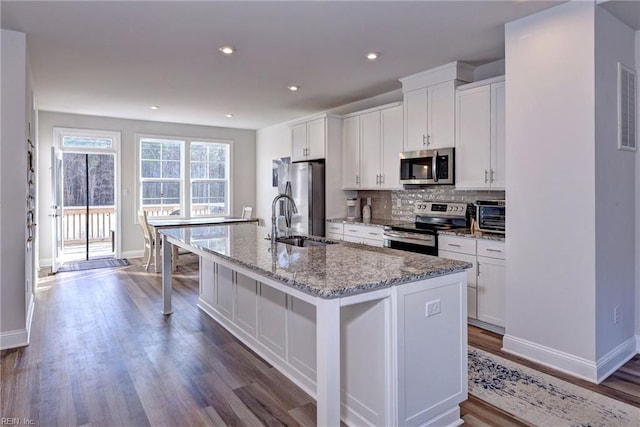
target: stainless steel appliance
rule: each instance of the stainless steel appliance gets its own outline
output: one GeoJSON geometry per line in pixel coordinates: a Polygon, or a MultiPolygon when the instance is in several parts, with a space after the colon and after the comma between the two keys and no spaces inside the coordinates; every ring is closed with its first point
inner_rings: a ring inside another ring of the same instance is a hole
{"type": "Polygon", "coordinates": [[[385,226],[383,235],[385,247],[405,250],[420,253],[437,256],[438,252],[438,241],[437,236],[438,230],[458,228],[467,228],[470,222],[469,207],[466,203],[435,202],[418,202],[414,210],[415,216],[415,222],[385,226]]]}
{"type": "Polygon", "coordinates": [[[400,184],[454,184],[454,148],[441,148],[443,149],[413,151],[400,153],[400,184]]]}
{"type": "Polygon", "coordinates": [[[476,226],[477,230],[487,232],[505,234],[506,228],[506,205],[505,200],[478,200],[476,203],[476,226]]]}
{"type": "Polygon", "coordinates": [[[325,166],[323,162],[317,161],[301,162],[289,164],[280,164],[278,170],[278,192],[290,195],[295,202],[298,212],[293,214],[291,204],[286,199],[280,201],[279,220],[280,228],[288,228],[290,232],[324,237],[325,233],[325,166]],[[283,219],[285,224],[282,224],[283,219]]]}

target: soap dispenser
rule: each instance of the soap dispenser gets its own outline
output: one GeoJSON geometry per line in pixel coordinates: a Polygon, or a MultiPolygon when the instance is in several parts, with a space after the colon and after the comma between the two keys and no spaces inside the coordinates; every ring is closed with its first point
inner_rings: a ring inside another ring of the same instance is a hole
{"type": "Polygon", "coordinates": [[[370,220],[371,218],[371,209],[370,205],[371,203],[371,199],[369,198],[367,198],[367,202],[366,203],[363,207],[362,214],[362,218],[365,222],[370,220]]]}

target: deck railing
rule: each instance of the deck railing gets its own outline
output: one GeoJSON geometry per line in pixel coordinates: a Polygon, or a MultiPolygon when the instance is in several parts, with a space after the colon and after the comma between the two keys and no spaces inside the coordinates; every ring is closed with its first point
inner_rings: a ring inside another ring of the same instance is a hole
{"type": "MultiPolygon", "coordinates": [[[[88,216],[89,226],[89,241],[93,242],[108,241],[112,239],[112,232],[115,226],[115,211],[114,206],[104,206],[100,207],[90,207],[88,216]]],[[[86,207],[65,207],[63,210],[63,237],[66,244],[86,242],[87,234],[86,226],[87,222],[87,211],[86,207]]]]}

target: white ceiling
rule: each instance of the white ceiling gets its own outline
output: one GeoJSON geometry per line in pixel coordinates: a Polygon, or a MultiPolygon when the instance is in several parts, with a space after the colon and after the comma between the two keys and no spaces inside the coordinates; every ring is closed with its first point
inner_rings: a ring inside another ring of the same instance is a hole
{"type": "Polygon", "coordinates": [[[504,24],[561,2],[531,1],[420,1],[248,2],[85,1],[75,2],[32,2],[3,0],[0,4],[2,28],[26,33],[37,103],[41,110],[127,118],[255,129],[290,120],[400,88],[399,78],[456,60],[482,64],[504,57],[504,24]],[[227,44],[237,47],[237,54],[226,58],[217,49],[227,44]],[[381,52],[378,62],[368,62],[363,56],[368,51],[381,52]],[[295,94],[286,90],[289,84],[298,84],[303,88],[295,94]],[[160,110],[150,111],[149,105],[160,105],[160,110]],[[225,117],[226,112],[235,114],[231,119],[225,117]]]}

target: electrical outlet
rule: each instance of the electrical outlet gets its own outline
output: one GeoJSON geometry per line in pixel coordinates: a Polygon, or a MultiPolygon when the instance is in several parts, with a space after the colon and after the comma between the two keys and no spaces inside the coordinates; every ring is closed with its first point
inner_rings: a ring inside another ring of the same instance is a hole
{"type": "Polygon", "coordinates": [[[441,311],[441,304],[440,299],[432,301],[426,303],[426,317],[430,317],[439,314],[441,311]]]}
{"type": "Polygon", "coordinates": [[[615,306],[614,309],[614,323],[617,324],[620,322],[620,310],[619,306],[615,306]]]}

